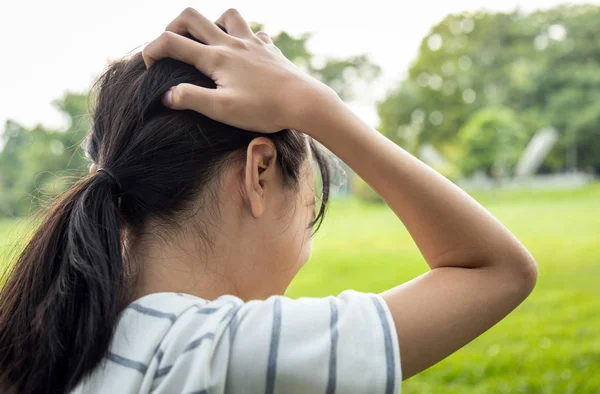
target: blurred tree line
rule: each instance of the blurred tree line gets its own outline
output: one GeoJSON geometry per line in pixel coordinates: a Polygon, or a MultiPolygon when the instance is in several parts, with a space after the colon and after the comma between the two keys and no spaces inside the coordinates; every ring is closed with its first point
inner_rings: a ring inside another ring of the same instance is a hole
{"type": "MultiPolygon", "coordinates": [[[[21,216],[36,210],[51,197],[66,189],[72,181],[87,173],[89,164],[81,147],[83,141],[91,126],[90,121],[87,94],[68,92],[54,103],[58,110],[67,117],[69,125],[66,130],[54,130],[38,125],[30,129],[10,120],[6,122],[1,140],[0,163],[0,216],[21,216]]],[[[316,61],[314,55],[307,46],[312,35],[308,32],[296,38],[284,31],[271,38],[287,58],[293,61],[306,71],[330,86],[345,100],[350,100],[354,97],[353,82],[357,79],[369,81],[378,77],[381,71],[379,66],[372,63],[366,55],[358,55],[347,58],[326,58],[323,62],[316,61]]],[[[263,28],[259,23],[251,25],[255,32],[263,28]]]]}
{"type": "MultiPolygon", "coordinates": [[[[405,79],[392,89],[378,105],[381,132],[414,154],[425,145],[431,145],[449,159],[451,166],[439,170],[452,178],[470,175],[481,169],[491,176],[509,174],[533,134],[542,127],[553,126],[559,133],[559,141],[542,165],[541,172],[553,172],[579,168],[600,173],[600,34],[595,26],[600,17],[600,6],[561,6],[531,13],[494,13],[482,12],[450,15],[434,27],[421,43],[419,55],[410,68],[405,79]]],[[[88,163],[79,147],[90,126],[87,95],[68,92],[54,104],[70,120],[66,130],[53,130],[40,125],[30,129],[11,121],[6,122],[0,145],[0,215],[23,215],[37,208],[47,197],[64,190],[72,177],[76,178],[87,172],[88,163]]],[[[272,39],[289,59],[333,88],[345,101],[354,99],[354,83],[360,79],[370,81],[378,77],[381,70],[365,54],[344,58],[317,59],[309,49],[310,32],[296,37],[282,31],[272,39]]],[[[373,197],[370,190],[358,181],[354,189],[365,198],[373,197]]],[[[254,24],[253,28],[256,32],[262,25],[254,24]]]]}
{"type": "Polygon", "coordinates": [[[81,149],[81,143],[89,130],[90,125],[87,94],[67,93],[53,104],[68,118],[70,124],[66,130],[55,130],[39,125],[29,129],[10,120],[6,122],[1,141],[3,145],[0,154],[0,216],[21,216],[35,210],[52,196],[66,189],[72,180],[80,177],[87,172],[89,164],[81,149]]]}
{"type": "Polygon", "coordinates": [[[559,140],[543,164],[540,172],[555,172],[578,168],[600,174],[600,34],[597,25],[600,16],[600,7],[588,5],[562,6],[553,9],[528,13],[517,11],[510,13],[484,13],[450,15],[434,27],[421,43],[419,56],[409,69],[407,78],[377,106],[381,122],[380,131],[399,144],[414,153],[425,144],[431,144],[454,164],[446,176],[469,176],[477,170],[484,170],[490,177],[510,173],[533,134],[541,128],[552,126],[559,132],[559,140]]]}

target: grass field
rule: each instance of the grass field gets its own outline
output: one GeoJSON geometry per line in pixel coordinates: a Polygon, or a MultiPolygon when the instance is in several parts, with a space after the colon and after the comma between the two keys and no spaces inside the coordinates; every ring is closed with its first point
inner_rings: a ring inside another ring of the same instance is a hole
{"type": "MultiPolygon", "coordinates": [[[[539,267],[538,284],[532,295],[512,314],[485,334],[449,358],[403,384],[403,393],[486,393],[600,393],[600,183],[577,191],[545,192],[503,192],[475,195],[478,199],[510,228],[536,257],[539,267]]],[[[385,206],[365,205],[353,200],[334,202],[323,227],[315,240],[313,256],[289,289],[287,295],[294,297],[336,294],[348,288],[371,292],[378,292],[410,279],[426,271],[427,267],[403,226],[385,206]]],[[[0,221],[0,246],[19,236],[14,231],[16,220],[0,221]]],[[[9,249],[5,247],[0,253],[0,266],[9,249]]]]}

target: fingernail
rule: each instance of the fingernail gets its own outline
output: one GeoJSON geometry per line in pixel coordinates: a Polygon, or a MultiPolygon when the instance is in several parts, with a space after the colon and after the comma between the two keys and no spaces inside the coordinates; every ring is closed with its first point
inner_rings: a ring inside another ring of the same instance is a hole
{"type": "Polygon", "coordinates": [[[172,106],[172,92],[173,88],[170,88],[163,96],[162,101],[165,106],[171,108],[172,106]]]}

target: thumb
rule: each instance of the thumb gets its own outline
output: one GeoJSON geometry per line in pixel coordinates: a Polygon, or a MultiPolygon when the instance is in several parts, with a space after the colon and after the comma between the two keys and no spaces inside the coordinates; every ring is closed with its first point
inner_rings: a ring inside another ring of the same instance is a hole
{"type": "Polygon", "coordinates": [[[223,90],[206,88],[187,83],[183,83],[170,88],[163,96],[162,101],[165,106],[172,109],[181,110],[192,110],[200,113],[215,120],[219,120],[224,117],[224,110],[226,98],[223,90]]]}

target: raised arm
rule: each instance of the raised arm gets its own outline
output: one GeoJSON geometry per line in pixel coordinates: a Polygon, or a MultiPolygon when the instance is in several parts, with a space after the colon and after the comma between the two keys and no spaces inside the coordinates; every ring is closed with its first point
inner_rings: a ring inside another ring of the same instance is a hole
{"type": "Polygon", "coordinates": [[[408,283],[401,284],[382,294],[393,316],[400,345],[403,377],[408,378],[446,357],[491,327],[522,302],[535,286],[537,270],[534,260],[520,242],[493,216],[469,196],[438,173],[399,147],[356,117],[332,90],[304,73],[284,58],[265,33],[253,34],[246,23],[235,10],[229,10],[218,21],[227,34],[194,10],[188,9],[167,27],[167,32],[146,47],[144,57],[149,68],[158,58],[171,57],[194,65],[216,82],[218,89],[206,89],[191,85],[178,85],[165,95],[165,104],[176,109],[193,109],[219,121],[242,128],[268,133],[289,127],[305,133],[321,142],[349,165],[381,195],[407,228],[432,270],[408,283]],[[178,35],[188,33],[209,45],[203,45],[178,35]]]}
{"type": "Polygon", "coordinates": [[[441,175],[362,122],[342,103],[334,98],[324,96],[320,99],[313,98],[310,116],[301,117],[298,128],[319,140],[341,158],[379,193],[405,225],[432,270],[411,281],[384,292],[383,296],[393,315],[400,343],[403,377],[407,378],[425,369],[449,355],[491,327],[522,302],[534,287],[537,271],[534,259],[517,239],[492,215],[468,195],[441,175]]]}

